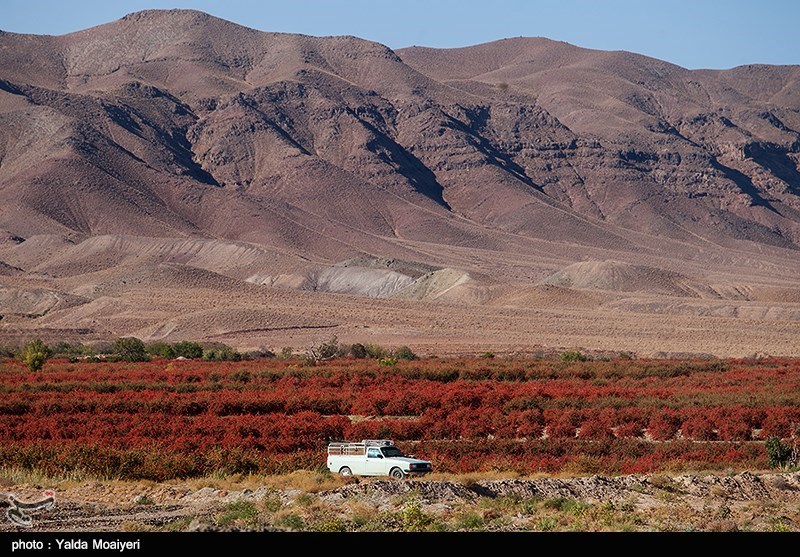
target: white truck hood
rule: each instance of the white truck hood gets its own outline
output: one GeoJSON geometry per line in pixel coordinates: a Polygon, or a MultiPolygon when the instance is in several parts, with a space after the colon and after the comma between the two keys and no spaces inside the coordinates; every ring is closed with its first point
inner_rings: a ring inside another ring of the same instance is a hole
{"type": "Polygon", "coordinates": [[[409,457],[387,457],[386,460],[396,462],[415,463],[430,464],[430,462],[428,461],[418,459],[409,457]]]}

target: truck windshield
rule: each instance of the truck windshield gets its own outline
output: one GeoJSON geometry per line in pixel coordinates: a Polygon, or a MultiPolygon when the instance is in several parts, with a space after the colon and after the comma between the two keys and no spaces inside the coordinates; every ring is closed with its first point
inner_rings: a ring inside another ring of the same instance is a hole
{"type": "Polygon", "coordinates": [[[403,453],[398,449],[394,447],[382,447],[381,451],[385,457],[404,457],[403,453]]]}

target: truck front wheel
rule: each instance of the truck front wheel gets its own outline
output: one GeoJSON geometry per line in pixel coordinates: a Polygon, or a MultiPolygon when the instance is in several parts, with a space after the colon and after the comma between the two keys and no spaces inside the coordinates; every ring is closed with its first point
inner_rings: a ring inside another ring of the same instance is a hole
{"type": "Polygon", "coordinates": [[[399,468],[393,468],[390,472],[390,476],[395,479],[404,479],[405,475],[403,471],[399,468]]]}
{"type": "Polygon", "coordinates": [[[348,467],[344,467],[340,469],[339,472],[341,476],[352,476],[352,472],[350,468],[348,467]]]}

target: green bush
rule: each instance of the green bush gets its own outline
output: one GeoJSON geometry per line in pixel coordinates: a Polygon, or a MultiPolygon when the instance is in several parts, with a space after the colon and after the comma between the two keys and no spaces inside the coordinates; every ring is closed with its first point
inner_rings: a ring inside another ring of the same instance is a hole
{"type": "Polygon", "coordinates": [[[363,359],[368,357],[368,353],[367,349],[363,344],[359,343],[355,343],[350,346],[349,351],[350,356],[357,359],[363,359]]]}
{"type": "Polygon", "coordinates": [[[55,357],[69,357],[75,355],[75,348],[69,343],[65,341],[59,341],[50,347],[51,354],[55,357]]]}
{"type": "MultiPolygon", "coordinates": [[[[150,356],[167,359],[173,359],[181,357],[188,359],[200,359],[204,357],[204,349],[199,343],[190,341],[180,341],[172,344],[161,342],[151,343],[146,346],[146,351],[150,356]]],[[[215,345],[210,349],[219,351],[219,347],[215,345]]]]}
{"type": "Polygon", "coordinates": [[[28,352],[25,357],[25,362],[28,367],[30,371],[39,371],[43,366],[47,359],[47,357],[41,352],[28,352]]]}
{"type": "Polygon", "coordinates": [[[201,359],[203,356],[203,348],[199,343],[188,341],[181,341],[173,344],[172,349],[175,357],[183,357],[189,359],[201,359]]]}
{"type": "Polygon", "coordinates": [[[206,348],[203,353],[203,360],[210,361],[241,361],[243,355],[226,345],[214,345],[214,346],[206,348]]]}
{"type": "Polygon", "coordinates": [[[37,339],[30,342],[23,348],[21,353],[22,359],[29,369],[31,371],[39,371],[50,356],[51,352],[49,348],[44,342],[39,339],[37,339]]]}
{"type": "Polygon", "coordinates": [[[784,468],[792,464],[792,448],[789,446],[784,444],[779,437],[773,437],[766,438],[765,443],[765,447],[768,457],[769,466],[773,468],[784,468]]]}
{"type": "Polygon", "coordinates": [[[146,351],[150,356],[167,359],[171,359],[175,358],[175,353],[173,347],[167,343],[161,342],[151,343],[146,346],[146,351]]]}
{"type": "Polygon", "coordinates": [[[223,512],[217,519],[217,524],[224,527],[237,526],[253,527],[258,524],[259,519],[259,515],[257,507],[252,501],[239,500],[230,503],[226,506],[223,512]]]}
{"type": "Polygon", "coordinates": [[[270,350],[265,348],[259,348],[261,349],[246,352],[242,356],[243,359],[248,360],[271,359],[275,358],[276,354],[270,350]]]}
{"type": "Polygon", "coordinates": [[[306,527],[304,518],[294,513],[283,515],[275,518],[275,526],[286,529],[299,531],[303,531],[306,527]]]}
{"type": "Polygon", "coordinates": [[[388,351],[384,348],[378,345],[374,344],[366,344],[365,347],[368,357],[378,359],[388,356],[388,351]]]}
{"type": "Polygon", "coordinates": [[[393,355],[396,359],[401,360],[407,360],[409,361],[418,359],[418,356],[407,346],[402,346],[394,351],[393,355]]]}
{"type": "Polygon", "coordinates": [[[426,528],[432,521],[431,517],[422,511],[419,501],[412,500],[404,505],[402,512],[402,529],[406,532],[417,532],[424,531],[426,528]]]}
{"type": "Polygon", "coordinates": [[[149,361],[150,359],[143,341],[135,337],[125,337],[117,339],[112,345],[111,352],[114,358],[128,362],[140,362],[149,361]]]}
{"type": "Polygon", "coordinates": [[[588,360],[588,357],[579,351],[566,351],[561,353],[560,360],[566,362],[584,362],[588,360]]]}

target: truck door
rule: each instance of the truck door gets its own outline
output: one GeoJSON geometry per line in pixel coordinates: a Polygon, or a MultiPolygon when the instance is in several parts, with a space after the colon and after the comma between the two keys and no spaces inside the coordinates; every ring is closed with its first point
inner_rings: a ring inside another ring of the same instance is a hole
{"type": "Polygon", "coordinates": [[[366,461],[366,475],[383,475],[387,474],[385,467],[384,458],[379,448],[375,447],[367,448],[366,461]]]}

